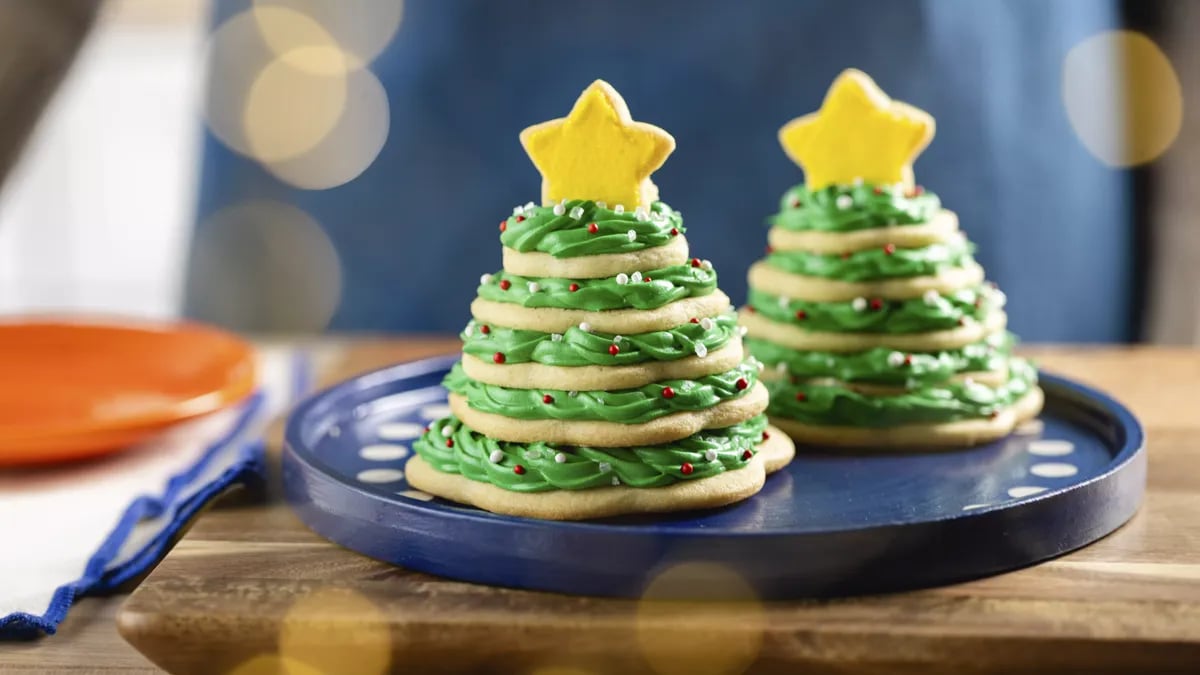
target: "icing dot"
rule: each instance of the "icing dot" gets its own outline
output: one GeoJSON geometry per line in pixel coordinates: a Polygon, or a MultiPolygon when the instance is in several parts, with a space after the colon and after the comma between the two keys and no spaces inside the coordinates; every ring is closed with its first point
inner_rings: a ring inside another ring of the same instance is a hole
{"type": "Polygon", "coordinates": [[[339,437],[341,433],[340,428],[336,426],[331,426],[327,432],[328,436],[335,438],[339,437]]]}
{"type": "Polygon", "coordinates": [[[714,322],[710,317],[705,317],[699,320],[699,324],[705,331],[712,330],[714,326],[714,322]]]}
{"type": "Polygon", "coordinates": [[[569,213],[570,217],[574,219],[578,219],[582,217],[584,211],[582,207],[578,206],[573,207],[569,213]]]}
{"type": "Polygon", "coordinates": [[[764,430],[762,433],[761,441],[766,441],[770,438],[770,434],[769,432],[764,430]]]}
{"type": "Polygon", "coordinates": [[[631,282],[637,283],[641,282],[643,277],[641,273],[636,271],[631,274],[629,278],[631,282]]]}
{"type": "Polygon", "coordinates": [[[589,323],[585,322],[581,322],[578,327],[583,332],[588,333],[591,331],[591,327],[589,323]]]}
{"type": "Polygon", "coordinates": [[[838,209],[845,210],[850,208],[855,204],[852,196],[848,195],[839,195],[836,200],[836,205],[838,209]]]}
{"type": "Polygon", "coordinates": [[[1072,442],[1063,440],[1036,440],[1030,442],[1027,449],[1029,453],[1039,456],[1064,456],[1072,453],[1074,449],[1074,445],[1072,442]]]}
{"type": "Polygon", "coordinates": [[[556,463],[564,463],[568,460],[565,454],[561,452],[555,454],[554,459],[556,463]]]}
{"type": "Polygon", "coordinates": [[[1017,486],[1007,490],[1008,495],[1013,498],[1021,498],[1038,494],[1047,490],[1045,487],[1027,486],[1017,486]]]}
{"type": "Polygon", "coordinates": [[[365,460],[374,461],[386,461],[400,459],[408,455],[409,449],[403,445],[383,444],[367,445],[359,450],[359,456],[365,460]]]}
{"type": "Polygon", "coordinates": [[[628,284],[630,279],[628,275],[624,273],[619,273],[615,278],[615,282],[619,285],[624,285],[628,284]]]}
{"type": "Polygon", "coordinates": [[[709,449],[705,451],[705,459],[710,462],[717,460],[717,453],[714,449],[709,449]]]}
{"type": "Polygon", "coordinates": [[[991,291],[990,298],[993,305],[998,308],[1004,307],[1007,301],[1007,295],[1002,291],[997,289],[991,291]]]}
{"type": "Polygon", "coordinates": [[[1079,470],[1075,465],[1064,462],[1044,462],[1033,465],[1030,469],[1030,473],[1036,476],[1048,478],[1060,478],[1073,476],[1077,474],[1079,470]]]}
{"type": "Polygon", "coordinates": [[[887,360],[889,366],[894,367],[899,367],[904,365],[905,357],[902,353],[894,351],[888,355],[887,360]]]}
{"type": "Polygon", "coordinates": [[[528,201],[523,207],[525,211],[529,211],[535,209],[536,207],[535,203],[532,201],[528,201]]]}
{"type": "Polygon", "coordinates": [[[551,341],[554,342],[561,342],[563,338],[563,334],[553,333],[555,334],[551,334],[551,341]]]}
{"type": "Polygon", "coordinates": [[[489,460],[493,463],[499,463],[503,461],[504,457],[504,453],[498,449],[492,451],[489,455],[489,460]]]}
{"type": "Polygon", "coordinates": [[[618,204],[613,209],[614,213],[618,214],[622,214],[625,212],[625,208],[623,204],[618,204]]]}
{"type": "Polygon", "coordinates": [[[517,223],[523,222],[526,218],[522,215],[518,215],[515,219],[517,223]]]}
{"type": "Polygon", "coordinates": [[[936,290],[929,289],[922,295],[923,301],[926,305],[936,305],[941,297],[936,290]]]}
{"type": "Polygon", "coordinates": [[[527,285],[528,291],[531,293],[536,293],[540,291],[540,284],[537,282],[529,282],[527,285]]]}
{"type": "Polygon", "coordinates": [[[636,230],[630,229],[627,233],[627,237],[630,242],[636,241],[637,235],[636,230]]]}
{"type": "Polygon", "coordinates": [[[855,177],[852,182],[853,185],[857,187],[863,185],[864,181],[862,177],[855,177]]]}
{"type": "Polygon", "coordinates": [[[560,203],[555,205],[552,210],[553,210],[554,215],[558,216],[562,216],[566,212],[564,205],[560,203]]]}
{"type": "Polygon", "coordinates": [[[492,274],[486,274],[481,275],[480,280],[480,284],[483,285],[489,284],[492,280],[492,274]]]}
{"type": "Polygon", "coordinates": [[[600,462],[598,465],[598,470],[602,473],[607,473],[611,472],[611,464],[604,462],[600,462]]]}
{"type": "Polygon", "coordinates": [[[377,434],[380,439],[385,440],[407,440],[416,438],[421,435],[423,429],[422,425],[414,423],[391,423],[382,425],[377,430],[377,434]]]}
{"type": "Polygon", "coordinates": [[[376,468],[364,470],[358,473],[356,477],[359,482],[376,484],[396,482],[404,478],[404,474],[401,470],[395,469],[376,468]]]}
{"type": "Polygon", "coordinates": [[[862,297],[857,297],[852,302],[852,308],[856,311],[864,311],[867,307],[868,303],[866,299],[862,297]]]}

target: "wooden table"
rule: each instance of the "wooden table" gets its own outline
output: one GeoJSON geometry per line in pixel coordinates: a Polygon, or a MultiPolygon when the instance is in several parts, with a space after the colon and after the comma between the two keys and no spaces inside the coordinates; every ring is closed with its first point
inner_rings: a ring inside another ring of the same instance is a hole
{"type": "MultiPolygon", "coordinates": [[[[1195,401],[1200,391],[1200,351],[1145,348],[1040,348],[1029,350],[1048,369],[1100,386],[1130,406],[1147,425],[1150,440],[1148,493],[1142,511],[1123,529],[1082,551],[1027,569],[961,585],[904,594],[833,601],[712,606],[581,598],[472,586],[396,569],[330,545],[306,530],[273,494],[230,499],[205,514],[131,598],[86,599],[74,608],[57,636],[24,645],[0,645],[0,671],[29,671],[42,667],[71,672],[159,672],[117,635],[117,630],[159,665],[175,672],[275,673],[281,662],[316,665],[330,672],[377,673],[389,666],[396,672],[593,673],[639,672],[684,673],[875,673],[985,673],[1055,669],[1076,672],[1191,672],[1200,662],[1200,420],[1195,401]],[[160,620],[166,602],[172,621],[160,620]]],[[[381,364],[451,350],[453,341],[409,340],[386,343],[354,343],[327,367],[323,380],[334,381],[381,364]]]]}

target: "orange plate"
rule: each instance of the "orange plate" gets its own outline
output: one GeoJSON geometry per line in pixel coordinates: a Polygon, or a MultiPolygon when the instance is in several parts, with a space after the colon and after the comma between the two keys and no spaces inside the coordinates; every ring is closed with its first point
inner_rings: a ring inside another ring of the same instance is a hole
{"type": "Polygon", "coordinates": [[[0,467],[81,459],[121,450],[177,422],[223,408],[246,398],[254,390],[256,379],[253,350],[247,343],[227,333],[195,324],[105,323],[72,320],[0,323],[0,467]]]}

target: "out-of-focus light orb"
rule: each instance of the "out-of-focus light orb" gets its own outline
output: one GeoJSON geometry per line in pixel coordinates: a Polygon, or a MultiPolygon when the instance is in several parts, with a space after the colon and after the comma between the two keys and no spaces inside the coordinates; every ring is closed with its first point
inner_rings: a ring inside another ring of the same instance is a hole
{"type": "Polygon", "coordinates": [[[275,655],[264,654],[255,656],[231,669],[226,671],[226,675],[323,675],[320,670],[302,662],[275,655]]]}
{"type": "Polygon", "coordinates": [[[389,671],[391,664],[392,643],[389,625],[382,613],[368,598],[349,589],[321,589],[300,598],[289,608],[282,622],[279,643],[280,654],[285,658],[304,663],[323,673],[338,673],[342,675],[380,675],[389,671]]]}
{"type": "MultiPolygon", "coordinates": [[[[256,15],[273,10],[284,9],[303,14],[317,24],[335,40],[347,57],[346,66],[354,70],[367,66],[392,40],[401,23],[404,6],[403,0],[262,0],[254,0],[253,11],[256,15]]],[[[297,47],[309,45],[307,41],[324,39],[303,22],[268,20],[260,22],[259,28],[268,44],[279,55],[285,55],[297,47]]]]}
{"type": "Polygon", "coordinates": [[[1129,167],[1153,161],[1170,147],[1177,137],[1182,124],[1183,102],[1180,81],[1169,59],[1149,37],[1136,31],[1119,30],[1100,33],[1080,42],[1068,52],[1063,64],[1062,95],[1068,118],[1075,132],[1085,147],[1099,160],[1113,167],[1129,167]]]}
{"type": "Polygon", "coordinates": [[[638,602],[635,619],[638,646],[645,660],[657,675],[735,675],[745,672],[760,654],[766,625],[766,615],[762,604],[753,590],[741,575],[726,566],[713,563],[685,563],[668,568],[655,576],[638,602]],[[701,600],[677,600],[678,596],[701,600]]]}
{"type": "Polygon", "coordinates": [[[244,134],[251,156],[263,163],[278,162],[296,157],[310,150],[326,139],[342,119],[347,103],[347,77],[334,67],[332,75],[316,70],[297,67],[296,63],[333,63],[341,61],[343,56],[335,47],[313,46],[294,49],[294,58],[277,58],[261,70],[247,94],[243,122],[244,134]]]}
{"type": "Polygon", "coordinates": [[[371,70],[359,70],[348,74],[346,80],[346,100],[349,102],[333,126],[316,145],[299,155],[265,163],[265,167],[280,180],[295,187],[312,190],[333,188],[351,181],[363,173],[377,158],[387,139],[390,127],[390,114],[386,90],[371,70]]]}
{"type": "Polygon", "coordinates": [[[342,274],[339,258],[329,238],[313,218],[295,206],[270,200],[260,200],[235,204],[217,212],[199,226],[192,249],[190,303],[197,318],[240,330],[255,332],[309,332],[325,328],[341,300],[342,274]]]}

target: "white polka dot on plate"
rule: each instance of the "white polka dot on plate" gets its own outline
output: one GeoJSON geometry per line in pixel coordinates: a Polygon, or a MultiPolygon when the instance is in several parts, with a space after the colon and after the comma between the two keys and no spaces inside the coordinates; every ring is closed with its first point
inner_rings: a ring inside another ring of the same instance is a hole
{"type": "Polygon", "coordinates": [[[425,492],[417,490],[407,490],[398,493],[399,496],[422,501],[430,501],[435,497],[425,492]]]}
{"type": "Polygon", "coordinates": [[[408,440],[418,438],[424,432],[424,426],[416,423],[392,423],[381,425],[377,430],[377,434],[380,439],[387,440],[408,440]]]}
{"type": "Polygon", "coordinates": [[[358,481],[365,483],[379,484],[395,482],[403,479],[404,475],[403,471],[395,469],[378,468],[374,469],[369,469],[359,472],[356,477],[358,481]]]}
{"type": "Polygon", "coordinates": [[[1029,486],[1019,486],[1008,489],[1007,494],[1013,498],[1020,498],[1038,494],[1047,490],[1045,487],[1029,486]]]}
{"type": "Polygon", "coordinates": [[[1038,440],[1030,441],[1027,450],[1032,454],[1040,456],[1063,456],[1071,453],[1074,449],[1074,443],[1064,440],[1044,440],[1038,440]]]}
{"type": "Polygon", "coordinates": [[[391,444],[377,444],[366,446],[360,449],[359,454],[363,459],[374,461],[385,461],[399,459],[403,458],[409,454],[409,450],[405,445],[391,444]]]}
{"type": "Polygon", "coordinates": [[[1039,419],[1032,419],[1019,424],[1013,432],[1019,435],[1036,435],[1042,432],[1044,428],[1044,423],[1039,419]]]}
{"type": "Polygon", "coordinates": [[[970,504],[963,506],[961,510],[966,511],[978,509],[983,508],[988,506],[990,504],[978,503],[976,504],[970,504]]]}
{"type": "Polygon", "coordinates": [[[420,411],[421,415],[426,419],[432,420],[444,417],[451,413],[449,406],[445,404],[434,404],[425,406],[420,411]]]}
{"type": "Polygon", "coordinates": [[[1063,462],[1044,462],[1033,465],[1030,469],[1030,473],[1038,477],[1056,478],[1069,477],[1077,474],[1079,470],[1075,465],[1063,462]]]}

